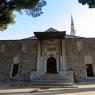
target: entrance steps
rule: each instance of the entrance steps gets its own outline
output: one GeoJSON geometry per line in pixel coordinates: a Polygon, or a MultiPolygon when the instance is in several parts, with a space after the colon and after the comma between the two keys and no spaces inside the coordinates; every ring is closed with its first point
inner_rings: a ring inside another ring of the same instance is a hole
{"type": "Polygon", "coordinates": [[[44,75],[34,81],[38,82],[63,82],[63,78],[58,74],[46,74],[44,75]]]}
{"type": "Polygon", "coordinates": [[[95,77],[88,77],[87,80],[89,82],[95,82],[95,77]]]}
{"type": "Polygon", "coordinates": [[[68,83],[63,77],[58,74],[45,74],[41,76],[41,77],[31,80],[31,84],[32,86],[43,87],[61,87],[68,86],[72,86],[75,84],[73,83],[68,83]]]}

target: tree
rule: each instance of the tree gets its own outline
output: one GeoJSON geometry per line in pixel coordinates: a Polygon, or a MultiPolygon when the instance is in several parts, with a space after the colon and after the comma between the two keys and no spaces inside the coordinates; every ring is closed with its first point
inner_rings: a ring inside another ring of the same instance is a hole
{"type": "Polygon", "coordinates": [[[46,5],[46,1],[42,0],[0,0],[0,30],[4,30],[9,26],[7,25],[15,23],[14,18],[15,18],[14,13],[13,15],[14,10],[18,12],[21,12],[23,9],[28,15],[32,15],[33,17],[37,17],[41,15],[43,12],[42,11],[42,7],[46,5]]]}
{"type": "Polygon", "coordinates": [[[86,4],[90,7],[88,8],[95,8],[95,0],[78,0],[79,2],[80,3],[84,5],[86,4]]]}

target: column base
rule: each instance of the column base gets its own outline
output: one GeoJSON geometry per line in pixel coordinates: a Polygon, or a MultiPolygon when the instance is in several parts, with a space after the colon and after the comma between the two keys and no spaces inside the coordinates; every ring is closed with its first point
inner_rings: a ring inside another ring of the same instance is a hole
{"type": "Polygon", "coordinates": [[[39,71],[33,71],[31,72],[30,73],[30,81],[40,77],[45,74],[43,73],[45,72],[39,72],[41,71],[37,72],[39,71]]]}
{"type": "Polygon", "coordinates": [[[73,71],[59,71],[59,76],[60,74],[62,78],[63,77],[66,81],[70,83],[74,83],[74,80],[73,71]]]}

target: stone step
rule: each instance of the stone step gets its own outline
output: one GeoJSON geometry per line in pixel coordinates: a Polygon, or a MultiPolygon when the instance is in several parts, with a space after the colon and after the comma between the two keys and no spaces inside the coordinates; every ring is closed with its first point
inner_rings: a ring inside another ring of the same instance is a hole
{"type": "Polygon", "coordinates": [[[88,78],[87,81],[90,82],[92,81],[95,82],[95,77],[91,77],[93,78],[88,78]]]}
{"type": "Polygon", "coordinates": [[[58,74],[46,74],[44,75],[37,79],[42,80],[62,80],[63,78],[58,74]]]}
{"type": "Polygon", "coordinates": [[[31,81],[31,86],[36,87],[63,87],[68,86],[66,87],[70,86],[73,86],[74,84],[73,83],[69,83],[62,77],[58,74],[46,74],[42,75],[42,76],[31,81]]]}
{"type": "MultiPolygon", "coordinates": [[[[61,80],[37,80],[32,82],[33,84],[33,82],[36,83],[64,83],[64,80],[59,81],[61,80]]],[[[65,81],[65,83],[66,83],[66,82],[65,81]]]]}
{"type": "Polygon", "coordinates": [[[67,81],[62,77],[58,74],[46,74],[42,76],[33,80],[31,80],[32,84],[33,82],[36,83],[67,83],[67,81]]]}
{"type": "Polygon", "coordinates": [[[49,87],[54,87],[52,88],[61,87],[74,87],[76,86],[72,83],[57,83],[54,82],[50,83],[31,83],[31,86],[34,87],[44,87],[42,88],[49,87]]]}

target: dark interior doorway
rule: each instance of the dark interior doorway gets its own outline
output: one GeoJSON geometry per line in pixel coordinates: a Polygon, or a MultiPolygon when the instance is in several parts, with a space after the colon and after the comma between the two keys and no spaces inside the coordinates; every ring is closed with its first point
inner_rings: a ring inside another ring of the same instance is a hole
{"type": "Polygon", "coordinates": [[[57,73],[57,68],[56,59],[54,57],[50,57],[49,59],[48,57],[47,64],[47,73],[57,73]]]}
{"type": "Polygon", "coordinates": [[[86,64],[87,76],[89,77],[93,77],[94,75],[93,76],[93,71],[92,64],[86,64]]]}
{"type": "Polygon", "coordinates": [[[18,73],[19,64],[13,64],[12,76],[12,77],[16,77],[16,76],[18,73]]]}

